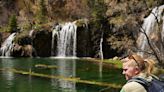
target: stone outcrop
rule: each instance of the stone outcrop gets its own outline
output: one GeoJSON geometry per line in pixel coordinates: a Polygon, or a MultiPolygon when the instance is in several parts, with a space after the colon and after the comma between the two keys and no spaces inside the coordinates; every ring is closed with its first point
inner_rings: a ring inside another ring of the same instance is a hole
{"type": "Polygon", "coordinates": [[[50,32],[46,30],[42,30],[40,31],[36,31],[36,33],[34,33],[33,43],[33,47],[35,48],[37,55],[38,56],[42,57],[46,57],[51,56],[51,48],[52,36],[52,32],[50,32]]]}

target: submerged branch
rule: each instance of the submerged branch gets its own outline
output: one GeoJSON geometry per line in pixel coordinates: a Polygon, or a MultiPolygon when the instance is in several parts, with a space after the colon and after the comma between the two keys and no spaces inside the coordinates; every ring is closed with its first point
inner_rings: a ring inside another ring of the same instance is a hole
{"type": "Polygon", "coordinates": [[[112,84],[103,82],[92,81],[86,80],[81,80],[80,78],[72,77],[68,78],[70,77],[58,76],[50,75],[38,73],[32,72],[31,70],[29,71],[18,70],[13,68],[1,68],[0,71],[7,71],[17,73],[17,74],[28,75],[39,77],[41,77],[53,79],[62,79],[62,80],[74,82],[79,83],[89,84],[103,86],[108,86],[112,88],[121,88],[122,86],[123,85],[118,85],[114,84],[110,83],[112,84]]]}

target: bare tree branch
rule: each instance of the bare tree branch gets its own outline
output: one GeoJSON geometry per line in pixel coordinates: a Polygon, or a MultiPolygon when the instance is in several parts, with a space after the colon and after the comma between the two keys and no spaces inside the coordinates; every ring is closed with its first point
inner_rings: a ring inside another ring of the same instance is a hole
{"type": "Polygon", "coordinates": [[[155,56],[159,63],[162,63],[160,59],[160,57],[157,52],[153,47],[149,38],[145,31],[145,29],[139,24],[138,23],[139,27],[144,31],[139,31],[142,32],[144,34],[147,40],[148,44],[150,48],[153,52],[155,56]]]}

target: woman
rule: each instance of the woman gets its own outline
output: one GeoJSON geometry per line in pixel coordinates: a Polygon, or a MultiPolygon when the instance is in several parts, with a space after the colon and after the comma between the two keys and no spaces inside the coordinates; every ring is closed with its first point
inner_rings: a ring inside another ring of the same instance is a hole
{"type": "MultiPolygon", "coordinates": [[[[153,79],[151,75],[152,75],[153,68],[155,63],[154,62],[153,60],[147,59],[144,60],[142,57],[136,54],[132,54],[134,55],[131,55],[121,60],[122,62],[123,60],[123,73],[125,76],[126,80],[129,80],[135,77],[143,78],[144,79],[148,81],[152,81],[152,79],[153,79]]],[[[140,84],[134,81],[130,82],[127,82],[122,88],[120,92],[147,92],[145,88],[140,84]]]]}

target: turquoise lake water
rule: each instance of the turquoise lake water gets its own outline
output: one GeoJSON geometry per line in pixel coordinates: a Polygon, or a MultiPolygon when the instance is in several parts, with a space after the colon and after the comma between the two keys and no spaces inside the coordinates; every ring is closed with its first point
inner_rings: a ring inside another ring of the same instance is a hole
{"type": "Polygon", "coordinates": [[[110,84],[114,84],[119,85],[125,83],[119,80],[125,79],[124,78],[121,73],[121,70],[117,69],[113,69],[107,66],[107,65],[102,67],[102,72],[100,72],[100,65],[99,63],[91,62],[91,60],[82,59],[62,58],[0,58],[0,69],[1,67],[0,76],[0,81],[1,79],[0,86],[0,91],[3,92],[119,92],[120,88],[114,88],[107,86],[94,84],[77,82],[65,80],[65,79],[70,78],[83,80],[95,82],[105,84],[105,83],[110,84]],[[26,74],[21,74],[10,71],[10,69],[14,69],[19,71],[30,72],[52,76],[56,76],[60,78],[51,78],[35,76],[30,75],[26,74]],[[4,69],[8,69],[8,71],[6,70],[2,70],[4,69]]]}

